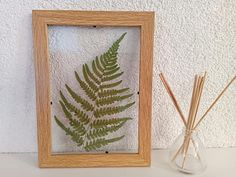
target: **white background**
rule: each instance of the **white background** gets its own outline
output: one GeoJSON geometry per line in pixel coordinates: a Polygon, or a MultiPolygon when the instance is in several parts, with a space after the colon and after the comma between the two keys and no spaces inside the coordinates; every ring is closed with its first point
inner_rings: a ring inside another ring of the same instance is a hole
{"type": "MultiPolygon", "coordinates": [[[[175,138],[182,128],[182,124],[169,98],[160,82],[158,75],[161,71],[165,74],[169,82],[177,96],[186,115],[188,110],[194,74],[208,70],[208,75],[206,84],[200,109],[202,114],[227,82],[235,75],[236,69],[236,1],[232,0],[204,0],[198,1],[174,0],[86,0],[82,1],[74,0],[56,0],[52,1],[48,0],[0,0],[0,96],[0,152],[31,152],[37,151],[35,92],[34,77],[31,14],[32,9],[47,9],[114,10],[149,11],[155,11],[156,15],[155,29],[153,91],[153,121],[152,136],[153,148],[166,148],[175,138]]],[[[236,111],[235,107],[236,103],[236,83],[230,87],[230,88],[212,111],[208,114],[207,119],[203,122],[199,128],[200,135],[205,145],[209,147],[227,147],[236,146],[236,111]]]]}

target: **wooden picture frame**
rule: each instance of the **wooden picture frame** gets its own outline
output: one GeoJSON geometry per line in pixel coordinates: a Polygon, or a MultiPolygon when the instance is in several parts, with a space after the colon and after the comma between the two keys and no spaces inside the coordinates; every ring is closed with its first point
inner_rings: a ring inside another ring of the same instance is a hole
{"type": "Polygon", "coordinates": [[[92,11],[79,11],[47,10],[33,10],[33,27],[34,47],[36,83],[36,94],[37,116],[38,140],[38,158],[40,167],[105,167],[138,166],[150,166],[151,141],[151,124],[152,92],[152,68],[153,46],[154,20],[154,12],[114,12],[92,11]],[[91,154],[52,154],[52,139],[51,130],[50,81],[49,62],[48,39],[48,25],[91,26],[95,25],[100,26],[131,27],[133,26],[140,27],[140,76],[139,85],[140,89],[139,100],[139,117],[138,138],[139,142],[138,147],[138,153],[91,154]]]}

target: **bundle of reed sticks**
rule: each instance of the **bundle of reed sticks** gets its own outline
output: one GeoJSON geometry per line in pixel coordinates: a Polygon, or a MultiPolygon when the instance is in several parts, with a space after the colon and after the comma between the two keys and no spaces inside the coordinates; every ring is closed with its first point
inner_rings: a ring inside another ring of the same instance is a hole
{"type": "MultiPolygon", "coordinates": [[[[227,89],[233,82],[235,79],[236,81],[236,77],[235,75],[232,79],[221,92],[216,98],[203,115],[200,119],[197,119],[197,114],[202,94],[203,90],[203,88],[206,78],[206,71],[204,75],[205,76],[195,75],[195,77],[194,84],[192,94],[191,102],[188,117],[188,119],[186,120],[180,107],[172,91],[163,74],[159,74],[161,80],[165,88],[169,95],[172,100],[175,107],[180,116],[180,117],[183,122],[186,129],[184,140],[182,146],[181,146],[173,157],[172,160],[176,160],[175,159],[179,153],[183,153],[184,155],[184,159],[182,163],[182,168],[184,167],[185,159],[188,152],[190,142],[192,141],[193,145],[195,145],[194,141],[191,137],[191,133],[195,130],[204,119],[208,113],[213,107],[227,89]]],[[[200,158],[199,155],[198,158],[200,158]]]]}

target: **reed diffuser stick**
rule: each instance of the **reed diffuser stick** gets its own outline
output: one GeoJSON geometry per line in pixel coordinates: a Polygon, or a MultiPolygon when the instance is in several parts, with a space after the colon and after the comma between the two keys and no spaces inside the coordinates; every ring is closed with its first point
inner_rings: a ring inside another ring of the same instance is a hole
{"type": "Polygon", "coordinates": [[[181,109],[172,91],[163,74],[159,74],[161,80],[167,91],[167,92],[171,98],[173,103],[181,118],[186,128],[184,137],[181,146],[177,148],[171,160],[172,161],[174,161],[178,156],[178,160],[175,161],[176,165],[183,170],[189,170],[191,171],[189,166],[185,165],[186,161],[191,160],[197,156],[198,160],[200,161],[197,165],[202,162],[203,164],[204,158],[202,159],[199,153],[198,148],[196,146],[200,145],[195,143],[196,142],[193,135],[193,131],[195,131],[195,130],[204,119],[205,117],[212,108],[221,97],[231,84],[236,80],[236,76],[233,77],[233,78],[226,86],[213,102],[207,110],[199,120],[200,121],[196,121],[198,116],[198,112],[201,99],[206,78],[206,71],[204,75],[205,76],[201,76],[197,75],[195,77],[194,83],[191,100],[188,117],[186,120],[181,109]],[[178,155],[180,155],[180,159],[179,157],[178,155]]]}
{"type": "MultiPolygon", "coordinates": [[[[203,86],[204,82],[204,77],[203,77],[196,75],[195,78],[194,86],[192,95],[192,99],[189,113],[189,117],[187,122],[187,126],[186,135],[184,141],[184,148],[185,148],[183,152],[184,152],[184,158],[182,164],[182,168],[184,168],[185,163],[189,148],[190,142],[190,141],[194,139],[192,139],[192,133],[194,125],[195,120],[196,118],[197,112],[199,105],[200,100],[203,86]]],[[[192,141],[194,147],[195,147],[195,143],[196,142],[192,141]]],[[[197,157],[200,159],[200,156],[197,157]]],[[[196,151],[196,148],[195,149],[196,151]]]]}
{"type": "Polygon", "coordinates": [[[195,130],[202,121],[208,113],[213,107],[221,97],[231,84],[236,80],[236,76],[233,77],[233,78],[226,86],[222,91],[213,102],[211,105],[200,119],[196,125],[195,126],[194,128],[195,130]]]}
{"type": "MultiPolygon", "coordinates": [[[[181,118],[186,128],[187,126],[186,120],[182,112],[182,110],[181,110],[176,98],[175,97],[170,87],[163,74],[162,73],[158,75],[160,76],[162,82],[165,87],[165,88],[167,91],[167,92],[171,98],[181,118]]],[[[175,159],[181,150],[185,150],[183,149],[184,143],[178,150],[177,152],[172,159],[172,161],[175,160],[175,159]]],[[[193,144],[195,149],[196,149],[195,143],[193,139],[190,140],[194,143],[193,144]]],[[[197,151],[197,155],[199,158],[200,160],[200,157],[197,151]]]]}
{"type": "Polygon", "coordinates": [[[167,91],[167,92],[172,100],[174,105],[176,106],[174,107],[178,110],[177,111],[179,114],[185,126],[186,126],[186,121],[183,114],[182,110],[181,110],[179,105],[170,87],[165,78],[163,74],[161,74],[163,73],[159,74],[159,76],[161,80],[167,91]]]}
{"type": "Polygon", "coordinates": [[[189,115],[188,117],[186,130],[183,144],[184,145],[182,150],[182,154],[184,154],[184,158],[182,162],[182,168],[184,168],[185,160],[186,162],[186,157],[189,145],[190,135],[190,128],[192,120],[195,100],[196,90],[198,82],[198,79],[197,74],[195,77],[193,89],[192,94],[191,102],[190,106],[189,115]]]}
{"type": "Polygon", "coordinates": [[[202,78],[200,86],[199,95],[198,100],[199,98],[197,108],[194,120],[193,125],[194,127],[196,119],[196,118],[198,111],[198,109],[199,107],[202,94],[205,81],[206,77],[206,71],[204,75],[202,78]]]}

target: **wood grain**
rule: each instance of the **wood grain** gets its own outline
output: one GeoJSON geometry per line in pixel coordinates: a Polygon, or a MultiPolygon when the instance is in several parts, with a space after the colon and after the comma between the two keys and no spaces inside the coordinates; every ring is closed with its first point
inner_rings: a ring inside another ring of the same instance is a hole
{"type": "Polygon", "coordinates": [[[152,93],[153,40],[154,26],[154,12],[117,12],[87,11],[69,11],[33,10],[33,28],[34,46],[35,66],[36,88],[37,121],[38,131],[38,151],[39,167],[102,167],[106,166],[108,167],[115,166],[119,167],[124,166],[150,166],[151,148],[151,137],[152,93]],[[51,111],[50,104],[51,98],[49,62],[48,41],[48,25],[65,25],[88,26],[94,25],[103,26],[133,26],[140,27],[141,31],[140,37],[141,41],[140,54],[140,76],[139,85],[140,89],[139,106],[139,124],[138,128],[139,142],[138,153],[129,153],[97,154],[52,154],[51,141],[52,143],[51,128],[51,111]]]}

